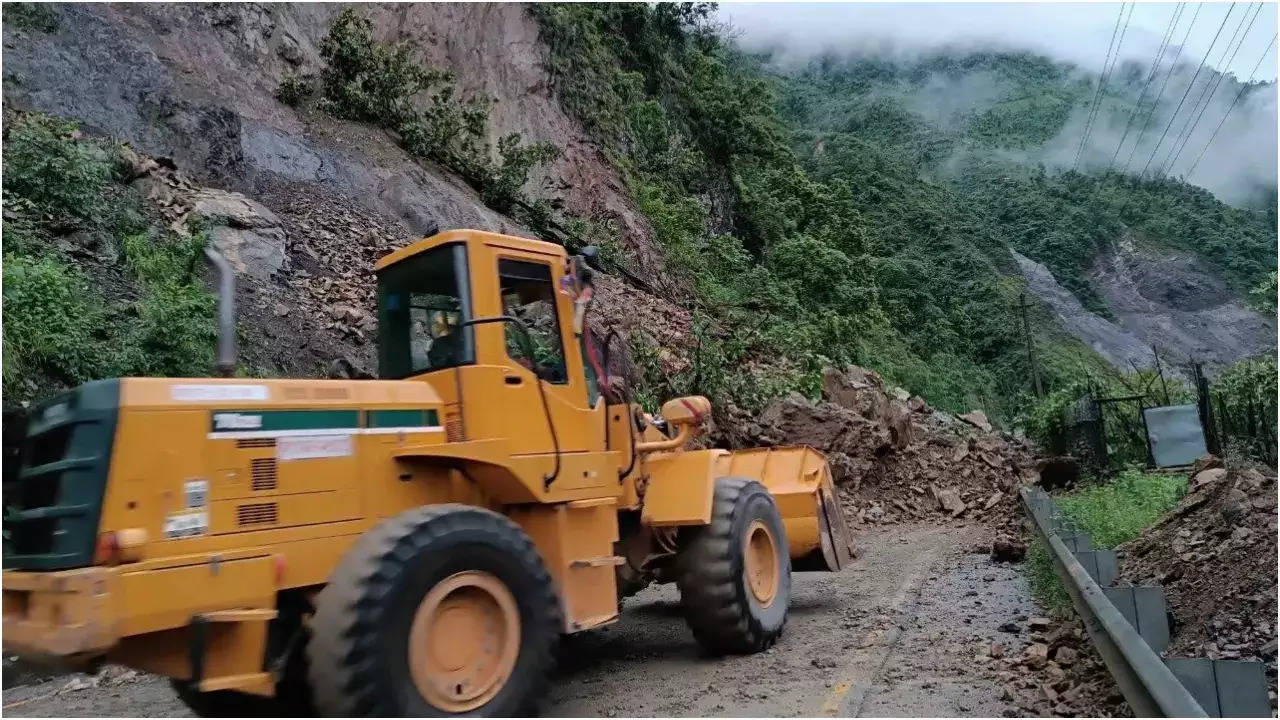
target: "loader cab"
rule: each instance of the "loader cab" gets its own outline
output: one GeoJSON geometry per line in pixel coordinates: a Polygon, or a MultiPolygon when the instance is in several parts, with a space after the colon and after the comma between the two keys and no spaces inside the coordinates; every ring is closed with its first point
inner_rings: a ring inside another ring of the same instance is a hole
{"type": "Polygon", "coordinates": [[[379,376],[388,379],[414,378],[430,382],[445,402],[445,426],[450,442],[506,438],[514,456],[603,450],[604,446],[603,401],[598,393],[575,319],[582,317],[569,260],[563,248],[550,243],[471,230],[453,230],[420,241],[391,254],[378,263],[379,376]]]}

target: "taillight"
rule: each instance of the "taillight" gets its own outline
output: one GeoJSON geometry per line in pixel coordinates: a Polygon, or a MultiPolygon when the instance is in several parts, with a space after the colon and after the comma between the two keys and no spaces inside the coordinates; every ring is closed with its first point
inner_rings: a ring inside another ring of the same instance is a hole
{"type": "Polygon", "coordinates": [[[94,565],[114,565],[120,563],[120,549],[116,533],[112,531],[108,531],[99,534],[95,548],[93,559],[94,565]]]}
{"type": "Polygon", "coordinates": [[[94,555],[94,565],[114,565],[124,562],[135,562],[141,560],[147,539],[146,529],[136,528],[130,528],[119,531],[109,531],[99,534],[94,555]]]}

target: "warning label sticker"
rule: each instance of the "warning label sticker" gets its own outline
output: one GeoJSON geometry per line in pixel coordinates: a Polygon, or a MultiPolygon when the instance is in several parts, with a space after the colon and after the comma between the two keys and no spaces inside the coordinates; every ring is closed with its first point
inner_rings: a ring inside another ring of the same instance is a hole
{"type": "Polygon", "coordinates": [[[342,457],[353,455],[353,441],[351,435],[315,435],[313,436],[289,436],[277,438],[277,456],[279,461],[284,461],[319,458],[342,457]]]}

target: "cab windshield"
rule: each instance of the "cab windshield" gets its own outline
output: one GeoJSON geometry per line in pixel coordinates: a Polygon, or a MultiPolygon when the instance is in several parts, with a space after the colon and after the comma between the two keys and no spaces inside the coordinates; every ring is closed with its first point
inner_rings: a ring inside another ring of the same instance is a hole
{"type": "Polygon", "coordinates": [[[378,278],[379,336],[379,376],[394,379],[474,362],[473,328],[461,324],[472,316],[465,245],[459,243],[439,247],[408,258],[382,270],[378,278]]]}

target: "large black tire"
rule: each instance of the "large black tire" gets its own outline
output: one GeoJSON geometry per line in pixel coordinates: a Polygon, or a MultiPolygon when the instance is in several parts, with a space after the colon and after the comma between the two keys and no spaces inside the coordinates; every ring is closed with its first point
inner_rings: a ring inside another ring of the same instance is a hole
{"type": "Polygon", "coordinates": [[[518,526],[500,514],[469,506],[448,504],[409,510],[371,530],[348,552],[317,599],[308,652],[310,681],[316,708],[323,716],[438,716],[454,714],[432,705],[417,688],[410,670],[409,637],[416,609],[434,586],[458,573],[479,572],[494,575],[514,596],[520,622],[518,655],[511,673],[493,697],[464,714],[502,717],[530,715],[546,689],[563,622],[556,588],[531,540],[518,526]]]}
{"type": "Polygon", "coordinates": [[[785,530],[773,498],[759,482],[747,478],[726,477],[717,479],[710,524],[688,530],[676,560],[677,582],[687,623],[701,646],[716,654],[745,654],[759,652],[771,646],[781,634],[787,617],[791,584],[791,569],[785,530]],[[745,571],[748,537],[756,522],[763,524],[773,538],[777,560],[777,581],[772,599],[765,603],[760,602],[752,591],[745,571]]]}

